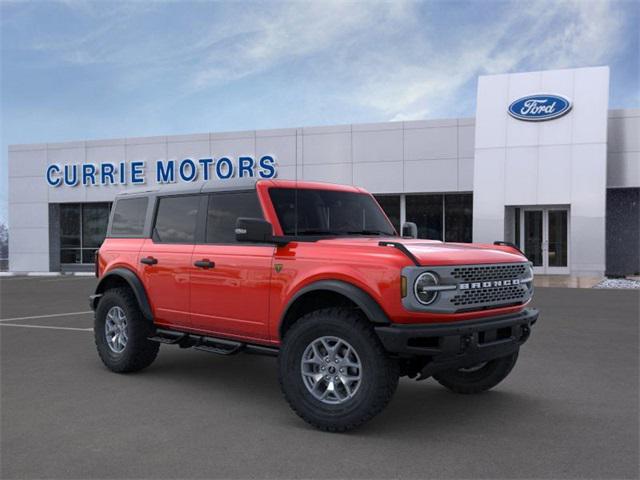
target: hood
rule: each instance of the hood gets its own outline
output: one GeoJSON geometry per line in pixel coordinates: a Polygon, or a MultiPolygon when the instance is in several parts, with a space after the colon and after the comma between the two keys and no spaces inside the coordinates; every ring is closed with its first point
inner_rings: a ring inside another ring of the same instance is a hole
{"type": "Polygon", "coordinates": [[[394,242],[404,245],[418,260],[422,266],[433,265],[486,264],[524,262],[528,259],[511,247],[491,244],[467,243],[448,243],[431,240],[398,238],[400,237],[341,237],[320,241],[337,245],[363,247],[394,248],[390,246],[384,247],[378,247],[379,242],[394,242]]]}

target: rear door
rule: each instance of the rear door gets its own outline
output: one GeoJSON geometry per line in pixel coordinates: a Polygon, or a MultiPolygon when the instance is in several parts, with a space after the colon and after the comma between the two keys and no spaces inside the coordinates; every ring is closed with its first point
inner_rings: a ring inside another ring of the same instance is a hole
{"type": "Polygon", "coordinates": [[[189,277],[191,268],[191,258],[195,243],[198,214],[202,195],[180,195],[176,196],[159,197],[152,232],[152,238],[146,240],[141,249],[139,259],[141,272],[154,314],[155,323],[175,327],[190,326],[190,315],[189,311],[190,291],[189,277]]]}
{"type": "Polygon", "coordinates": [[[237,217],[264,218],[255,190],[249,191],[211,193],[208,197],[206,220],[205,243],[196,245],[191,258],[191,315],[193,327],[210,333],[256,339],[268,339],[268,307],[272,262],[275,249],[273,245],[237,243],[235,239],[235,227],[237,217]]]}

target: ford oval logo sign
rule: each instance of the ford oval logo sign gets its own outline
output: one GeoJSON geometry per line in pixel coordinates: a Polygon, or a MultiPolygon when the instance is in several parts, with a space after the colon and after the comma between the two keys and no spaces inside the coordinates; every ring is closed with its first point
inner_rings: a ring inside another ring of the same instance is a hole
{"type": "Polygon", "coordinates": [[[516,100],[509,105],[508,111],[511,116],[517,119],[527,121],[542,121],[554,119],[563,116],[571,110],[572,104],[568,98],[562,96],[549,94],[537,94],[523,97],[516,100]]]}

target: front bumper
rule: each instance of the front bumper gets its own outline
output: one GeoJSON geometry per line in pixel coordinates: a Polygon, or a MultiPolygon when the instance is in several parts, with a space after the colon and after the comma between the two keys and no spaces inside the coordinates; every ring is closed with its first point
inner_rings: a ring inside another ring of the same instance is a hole
{"type": "Polygon", "coordinates": [[[426,357],[428,362],[422,373],[423,378],[439,371],[467,367],[515,353],[528,338],[533,324],[538,320],[538,310],[531,308],[527,308],[519,313],[470,321],[443,324],[421,325],[395,325],[375,327],[376,332],[384,347],[388,352],[406,357],[426,357]]]}

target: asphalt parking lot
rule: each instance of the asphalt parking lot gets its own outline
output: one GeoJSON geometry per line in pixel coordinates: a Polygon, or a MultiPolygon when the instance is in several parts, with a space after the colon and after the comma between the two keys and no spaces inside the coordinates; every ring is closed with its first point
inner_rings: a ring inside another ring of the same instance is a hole
{"type": "Polygon", "coordinates": [[[403,379],[392,403],[379,417],[361,429],[348,434],[328,434],[313,430],[292,413],[280,395],[274,358],[244,355],[229,358],[163,345],[157,361],[147,371],[119,376],[104,369],[95,352],[86,298],[96,282],[92,277],[38,278],[19,277],[0,280],[1,414],[1,478],[552,478],[638,478],[639,377],[638,334],[640,293],[636,291],[538,288],[535,303],[543,313],[511,376],[492,392],[476,396],[459,396],[448,392],[431,380],[420,382],[403,379]]]}

